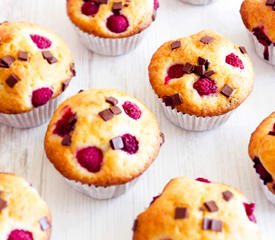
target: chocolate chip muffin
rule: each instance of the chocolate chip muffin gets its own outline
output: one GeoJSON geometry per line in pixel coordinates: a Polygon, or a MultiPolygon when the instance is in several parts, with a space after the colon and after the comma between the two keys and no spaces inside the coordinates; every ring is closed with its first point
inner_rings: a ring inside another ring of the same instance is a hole
{"type": "Polygon", "coordinates": [[[90,0],[67,0],[67,9],[68,15],[75,27],[83,43],[92,51],[99,54],[113,56],[124,54],[135,48],[142,39],[146,28],[148,28],[156,18],[156,13],[159,6],[158,0],[90,0]]]}
{"type": "Polygon", "coordinates": [[[45,150],[48,157],[58,171],[67,179],[72,183],[74,187],[94,198],[100,199],[113,198],[125,192],[129,184],[146,170],[156,158],[159,152],[160,147],[163,142],[163,136],[160,131],[158,123],[155,117],[145,105],[135,98],[117,90],[111,89],[91,89],[79,93],[68,99],[58,107],[48,127],[45,139],[45,150]]]}
{"type": "Polygon", "coordinates": [[[51,214],[45,202],[40,197],[36,190],[22,178],[10,173],[0,173],[0,240],[49,240],[51,233],[51,214]]]}
{"type": "Polygon", "coordinates": [[[134,233],[133,240],[150,240],[154,239],[163,240],[180,240],[184,239],[201,240],[213,240],[217,239],[221,240],[246,239],[256,240],[260,239],[255,217],[253,212],[256,204],[249,203],[245,196],[236,189],[230,186],[216,183],[211,183],[207,180],[203,179],[193,180],[182,177],[171,180],[160,195],[154,198],[149,208],[144,212],[139,215],[135,221],[133,228],[134,233]]]}
{"type": "Polygon", "coordinates": [[[75,73],[73,59],[70,50],[64,41],[54,33],[44,28],[30,23],[22,22],[7,22],[0,25],[0,82],[2,87],[0,89],[0,123],[6,124],[14,127],[25,128],[33,127],[41,124],[49,118],[57,105],[57,97],[65,90],[75,73]]]}
{"type": "Polygon", "coordinates": [[[275,205],[275,112],[274,112],[264,120],[257,128],[252,135],[250,140],[249,149],[249,154],[251,158],[254,163],[254,167],[260,178],[263,184],[262,185],[268,199],[275,205]]]}
{"type": "Polygon", "coordinates": [[[254,81],[254,72],[252,64],[244,47],[237,45],[220,35],[211,31],[203,31],[193,35],[164,43],[156,52],[153,56],[149,68],[149,76],[151,84],[156,94],[160,101],[166,115],[174,124],[188,130],[207,130],[219,126],[227,120],[231,112],[239,106],[249,95],[253,89],[254,81]]]}
{"type": "Polygon", "coordinates": [[[240,11],[242,19],[246,27],[247,28],[255,46],[255,49],[258,55],[269,63],[275,65],[275,52],[274,48],[275,42],[275,24],[274,26],[275,18],[275,0],[244,0],[241,7],[240,11]]]}

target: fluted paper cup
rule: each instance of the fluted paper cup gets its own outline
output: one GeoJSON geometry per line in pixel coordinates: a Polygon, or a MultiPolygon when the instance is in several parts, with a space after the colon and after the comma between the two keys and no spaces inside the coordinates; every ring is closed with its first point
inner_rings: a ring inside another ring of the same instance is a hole
{"type": "Polygon", "coordinates": [[[139,33],[129,37],[121,38],[104,38],[96,36],[95,35],[84,32],[74,25],[73,25],[82,43],[91,51],[100,55],[111,56],[116,56],[123,55],[133,50],[137,47],[144,37],[145,34],[147,33],[148,29],[146,29],[139,33]]]}
{"type": "Polygon", "coordinates": [[[49,102],[42,106],[35,108],[32,110],[28,112],[20,114],[10,114],[0,113],[0,124],[2,124],[16,128],[31,128],[36,127],[41,125],[47,121],[51,118],[58,105],[58,103],[62,100],[61,95],[49,101],[49,102]]]}
{"type": "Polygon", "coordinates": [[[127,183],[119,185],[115,185],[106,187],[97,186],[85,184],[72,180],[70,180],[66,179],[66,180],[75,190],[84,194],[94,199],[101,200],[105,200],[114,198],[118,197],[122,195],[130,188],[136,183],[137,179],[135,179],[127,183]]]}
{"type": "Polygon", "coordinates": [[[260,183],[261,187],[263,190],[268,200],[274,205],[275,205],[275,195],[270,191],[266,185],[263,185],[265,184],[261,181],[260,183]]]}
{"type": "Polygon", "coordinates": [[[267,48],[269,55],[269,59],[266,59],[264,55],[265,50],[265,46],[260,43],[257,38],[252,32],[248,32],[249,35],[252,40],[253,44],[254,44],[255,50],[258,56],[263,60],[268,63],[272,65],[275,65],[275,48],[274,43],[271,43],[271,45],[267,47],[267,48]]]}
{"type": "Polygon", "coordinates": [[[218,0],[179,0],[185,3],[196,5],[205,5],[210,4],[218,0]]]}
{"type": "Polygon", "coordinates": [[[232,112],[229,112],[225,114],[217,116],[207,117],[198,117],[194,115],[184,114],[180,112],[179,113],[176,109],[172,109],[170,106],[166,106],[164,102],[163,102],[161,98],[158,98],[165,114],[168,120],[170,120],[173,124],[186,130],[193,131],[203,131],[208,130],[219,127],[220,126],[226,122],[229,118],[232,112]]]}

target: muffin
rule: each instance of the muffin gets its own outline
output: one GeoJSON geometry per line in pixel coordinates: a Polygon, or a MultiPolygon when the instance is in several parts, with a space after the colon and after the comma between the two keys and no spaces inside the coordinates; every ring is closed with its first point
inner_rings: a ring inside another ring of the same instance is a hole
{"type": "Polygon", "coordinates": [[[275,205],[275,111],[270,116],[265,119],[257,128],[252,135],[250,140],[249,147],[249,153],[250,157],[254,163],[254,167],[260,178],[262,182],[262,186],[265,193],[268,199],[275,205]]]}
{"type": "Polygon", "coordinates": [[[0,25],[0,40],[1,38],[0,48],[0,123],[19,128],[30,128],[40,125],[49,119],[57,106],[59,96],[67,87],[71,79],[75,74],[73,59],[70,50],[64,41],[55,34],[48,30],[39,26],[30,23],[22,22],[5,22],[0,25]]]}
{"type": "Polygon", "coordinates": [[[185,239],[200,240],[220,240],[245,239],[256,240],[260,239],[259,233],[254,214],[255,204],[246,202],[248,201],[244,195],[236,189],[230,186],[222,184],[196,181],[182,177],[171,180],[165,188],[161,195],[154,198],[149,208],[139,215],[135,221],[133,228],[134,233],[133,240],[181,240],[185,239]]]}
{"type": "Polygon", "coordinates": [[[0,173],[0,240],[49,240],[51,233],[51,214],[46,204],[40,197],[38,193],[30,184],[20,177],[9,173],[0,173]]]}
{"type": "Polygon", "coordinates": [[[82,42],[92,51],[102,55],[115,56],[124,54],[136,48],[146,33],[145,29],[147,29],[156,18],[156,13],[159,6],[158,0],[89,0],[67,0],[67,13],[77,32],[82,42]]]}
{"type": "Polygon", "coordinates": [[[255,46],[256,53],[263,59],[269,63],[275,66],[275,47],[274,49],[275,41],[275,24],[274,26],[275,18],[275,0],[245,0],[242,4],[240,12],[244,24],[248,30],[251,37],[255,46]]]}
{"type": "Polygon", "coordinates": [[[155,117],[145,105],[135,98],[117,90],[111,89],[90,89],[79,93],[63,102],[56,111],[49,125],[45,138],[45,150],[48,158],[58,171],[78,190],[95,199],[107,199],[116,197],[124,193],[129,186],[133,184],[133,180],[143,173],[151,164],[157,156],[164,138],[160,131],[158,123],[155,117]]]}
{"type": "Polygon", "coordinates": [[[205,5],[210,4],[216,1],[217,0],[181,0],[182,2],[187,3],[194,5],[205,5]]]}
{"type": "Polygon", "coordinates": [[[249,95],[253,89],[254,81],[254,72],[252,64],[247,54],[245,47],[239,46],[222,36],[211,31],[202,31],[193,35],[164,43],[156,52],[153,56],[149,68],[149,76],[152,87],[157,96],[160,101],[166,115],[169,120],[176,125],[188,130],[200,131],[218,127],[226,121],[233,110],[239,106],[249,95]]]}

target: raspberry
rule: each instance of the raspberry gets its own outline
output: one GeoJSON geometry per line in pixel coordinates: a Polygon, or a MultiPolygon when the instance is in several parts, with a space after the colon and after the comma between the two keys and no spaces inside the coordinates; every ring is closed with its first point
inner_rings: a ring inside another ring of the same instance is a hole
{"type": "Polygon", "coordinates": [[[130,154],[134,154],[138,151],[139,147],[139,143],[135,136],[133,136],[129,134],[124,134],[122,137],[122,141],[123,139],[124,146],[122,150],[130,154]]]}
{"type": "Polygon", "coordinates": [[[226,56],[226,63],[233,66],[234,67],[242,69],[244,69],[243,63],[239,57],[233,53],[232,53],[226,56]]]}
{"type": "Polygon", "coordinates": [[[121,33],[126,31],[129,26],[129,23],[127,19],[124,15],[111,15],[107,20],[107,27],[111,32],[116,33],[121,33]]]}
{"type": "Polygon", "coordinates": [[[33,238],[32,233],[28,231],[21,230],[15,229],[17,230],[13,230],[10,234],[9,233],[8,240],[33,240],[33,238]]]}
{"type": "Polygon", "coordinates": [[[125,113],[130,117],[135,120],[138,120],[141,116],[142,112],[141,111],[137,105],[128,101],[126,101],[122,106],[124,110],[125,113]]]}
{"type": "Polygon", "coordinates": [[[253,203],[248,204],[250,203],[243,203],[243,204],[245,208],[246,213],[250,221],[256,223],[256,218],[254,214],[255,208],[255,204],[253,203]]]}
{"type": "Polygon", "coordinates": [[[197,178],[196,181],[198,181],[206,183],[210,183],[212,182],[207,179],[203,178],[197,178]]]}
{"type": "Polygon", "coordinates": [[[159,1],[158,0],[154,0],[154,10],[157,10],[159,7],[159,1]]]}
{"type": "Polygon", "coordinates": [[[86,169],[90,172],[95,173],[99,172],[102,166],[103,162],[103,154],[101,150],[96,147],[87,147],[82,149],[77,152],[76,157],[79,163],[82,167],[86,169]]]}
{"type": "Polygon", "coordinates": [[[43,105],[47,103],[51,98],[53,94],[53,91],[51,89],[47,88],[41,88],[34,91],[33,90],[32,97],[32,103],[34,107],[38,107],[43,105]]]}
{"type": "Polygon", "coordinates": [[[180,78],[184,75],[183,68],[183,64],[176,64],[169,67],[169,69],[167,71],[167,77],[165,79],[165,84],[168,84],[170,80],[176,78],[180,78]]]}
{"type": "Polygon", "coordinates": [[[217,87],[215,81],[207,78],[201,78],[193,84],[193,88],[196,89],[200,96],[210,95],[211,94],[215,94],[217,91],[217,87]]]}
{"type": "Polygon", "coordinates": [[[39,49],[45,49],[51,47],[52,43],[50,40],[45,37],[35,34],[34,34],[30,35],[30,36],[32,40],[36,45],[39,49]]]}
{"type": "Polygon", "coordinates": [[[92,16],[96,14],[98,12],[99,8],[99,4],[93,1],[89,1],[85,2],[82,6],[81,11],[84,15],[88,16],[92,16]]]}

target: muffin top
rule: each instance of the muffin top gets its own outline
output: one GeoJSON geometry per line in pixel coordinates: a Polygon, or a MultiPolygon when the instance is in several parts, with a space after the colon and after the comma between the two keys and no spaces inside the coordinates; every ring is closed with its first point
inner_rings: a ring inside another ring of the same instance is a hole
{"type": "Polygon", "coordinates": [[[156,18],[156,12],[159,6],[158,0],[103,0],[67,0],[67,12],[72,22],[83,31],[104,38],[117,38],[128,37],[139,33],[150,25],[156,18]]]}
{"type": "Polygon", "coordinates": [[[249,149],[249,154],[254,163],[254,167],[265,185],[275,194],[275,136],[275,111],[270,116],[265,119],[257,128],[252,135],[250,140],[249,149]]]}
{"type": "Polygon", "coordinates": [[[74,69],[73,59],[70,50],[64,41],[55,34],[48,30],[39,26],[30,23],[22,22],[7,22],[0,25],[0,101],[0,112],[10,114],[14,114],[27,112],[36,107],[46,104],[51,98],[55,98],[66,88],[75,72],[74,69]]]}
{"type": "Polygon", "coordinates": [[[255,224],[256,220],[253,212],[256,204],[248,203],[246,197],[235,188],[222,184],[211,183],[205,179],[199,179],[196,181],[182,177],[171,180],[160,196],[154,198],[150,206],[146,211],[139,215],[133,226],[134,235],[133,240],[191,240],[219,240],[248,239],[252,240],[260,239],[257,225],[255,224]]]}
{"type": "Polygon", "coordinates": [[[51,233],[51,215],[46,203],[42,200],[37,192],[30,184],[20,177],[9,173],[0,173],[0,240],[49,240],[51,233]]]}
{"type": "Polygon", "coordinates": [[[86,184],[92,184],[98,186],[107,186],[125,183],[140,175],[154,160],[158,154],[161,145],[163,140],[160,131],[158,123],[155,117],[145,105],[135,98],[117,90],[111,89],[91,89],[79,93],[68,99],[58,107],[48,127],[45,139],[45,148],[48,158],[61,173],[66,178],[86,184]]]}
{"type": "Polygon", "coordinates": [[[275,1],[271,0],[245,0],[242,4],[240,12],[242,17],[242,19],[246,27],[249,31],[254,32],[259,40],[261,39],[261,42],[269,42],[268,46],[269,44],[270,46],[271,42],[275,43],[275,24],[274,26],[275,18],[275,1]]]}
{"type": "Polygon", "coordinates": [[[163,101],[166,105],[176,109],[180,112],[198,116],[215,116],[224,114],[236,108],[246,99],[253,89],[254,81],[254,73],[252,64],[244,47],[236,45],[224,37],[211,31],[203,31],[193,35],[173,41],[166,42],[159,48],[153,56],[149,68],[149,76],[151,84],[155,92],[163,101]]]}

